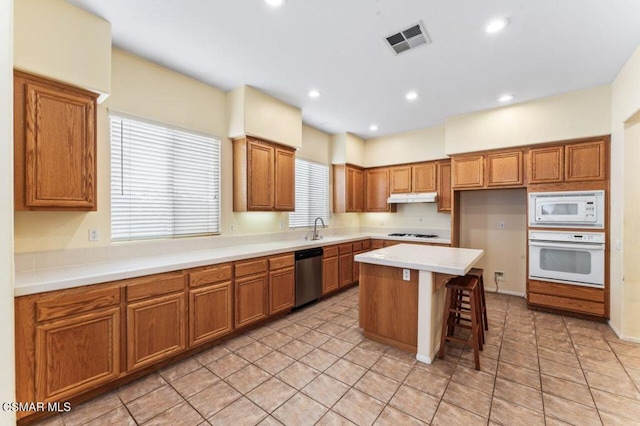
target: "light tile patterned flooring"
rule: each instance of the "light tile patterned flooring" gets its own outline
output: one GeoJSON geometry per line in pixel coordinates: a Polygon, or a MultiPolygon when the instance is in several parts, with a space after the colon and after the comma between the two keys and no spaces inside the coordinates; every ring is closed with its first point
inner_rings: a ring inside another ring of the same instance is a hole
{"type": "Polygon", "coordinates": [[[358,289],[354,288],[229,341],[75,408],[70,412],[44,421],[40,425],[279,425],[372,425],[472,425],[477,424],[540,425],[625,425],[640,424],[640,345],[620,341],[607,325],[527,310],[523,298],[492,294],[487,294],[490,328],[481,357],[481,372],[472,369],[472,351],[467,347],[455,347],[447,343],[447,357],[430,365],[417,363],[411,355],[364,338],[358,326],[358,289]]]}

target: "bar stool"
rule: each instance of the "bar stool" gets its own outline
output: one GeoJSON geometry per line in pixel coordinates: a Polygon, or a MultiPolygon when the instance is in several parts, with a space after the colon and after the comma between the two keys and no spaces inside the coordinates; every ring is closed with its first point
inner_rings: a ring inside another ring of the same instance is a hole
{"type": "Polygon", "coordinates": [[[483,321],[484,330],[489,331],[488,324],[488,320],[486,304],[484,285],[483,274],[483,269],[479,268],[472,268],[467,275],[471,275],[477,277],[479,282],[478,284],[479,288],[480,297],[481,305],[482,321],[483,321]]]}
{"type": "Polygon", "coordinates": [[[457,326],[471,331],[470,338],[474,353],[475,369],[480,371],[479,353],[482,349],[483,341],[483,333],[480,306],[480,299],[478,281],[478,277],[471,275],[466,275],[453,278],[446,284],[446,295],[440,347],[438,357],[444,359],[445,347],[445,342],[450,341],[466,344],[467,340],[455,337],[455,330],[457,326]],[[464,299],[468,299],[468,308],[465,305],[464,299]]]}

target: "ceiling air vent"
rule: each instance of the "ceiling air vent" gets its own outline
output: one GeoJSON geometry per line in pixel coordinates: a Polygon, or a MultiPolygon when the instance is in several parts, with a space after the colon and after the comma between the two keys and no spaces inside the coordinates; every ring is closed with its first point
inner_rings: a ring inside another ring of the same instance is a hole
{"type": "Polygon", "coordinates": [[[408,28],[385,38],[386,41],[396,54],[399,54],[422,45],[430,44],[431,40],[425,30],[423,24],[420,22],[408,28]]]}

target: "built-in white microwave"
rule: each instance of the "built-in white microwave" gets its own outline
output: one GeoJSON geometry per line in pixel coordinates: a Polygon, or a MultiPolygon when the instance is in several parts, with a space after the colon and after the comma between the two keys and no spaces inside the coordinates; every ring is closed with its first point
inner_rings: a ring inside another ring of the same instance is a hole
{"type": "Polygon", "coordinates": [[[598,190],[596,191],[577,191],[529,193],[529,226],[534,227],[552,227],[604,229],[605,203],[604,191],[598,190]]]}

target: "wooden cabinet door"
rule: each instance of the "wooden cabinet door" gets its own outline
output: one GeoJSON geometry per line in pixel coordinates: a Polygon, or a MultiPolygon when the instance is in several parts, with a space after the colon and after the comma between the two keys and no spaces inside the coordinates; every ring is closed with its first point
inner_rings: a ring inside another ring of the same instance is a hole
{"type": "Polygon", "coordinates": [[[248,176],[247,193],[247,210],[267,211],[274,209],[274,161],[275,149],[271,146],[255,141],[249,140],[247,143],[247,172],[248,176]]]}
{"type": "Polygon", "coordinates": [[[529,183],[533,184],[546,183],[559,183],[564,181],[564,146],[556,146],[554,147],[538,148],[530,149],[528,158],[529,166],[529,183]]]}
{"type": "Polygon", "coordinates": [[[565,145],[565,181],[569,182],[574,181],[581,181],[604,180],[606,176],[606,166],[605,143],[604,141],[591,142],[565,145]]]}
{"type": "Polygon", "coordinates": [[[65,318],[41,324],[36,327],[35,366],[35,400],[44,402],[65,400],[71,396],[91,389],[118,377],[120,373],[120,308],[116,306],[108,309],[98,310],[91,313],[71,318],[65,318]]]}
{"type": "Polygon", "coordinates": [[[295,305],[295,267],[290,267],[269,272],[269,315],[290,309],[295,305]]]}
{"type": "Polygon", "coordinates": [[[389,188],[389,168],[381,168],[379,169],[370,169],[365,171],[365,187],[366,191],[365,200],[365,211],[370,212],[390,212],[395,206],[391,207],[387,202],[390,193],[389,188]]]}
{"type": "Polygon", "coordinates": [[[185,293],[179,293],[150,299],[134,303],[130,303],[127,308],[127,366],[129,371],[147,366],[185,350],[186,346],[186,326],[185,293]]]}
{"type": "Polygon", "coordinates": [[[26,210],[30,208],[76,210],[96,210],[96,96],[74,88],[42,79],[31,80],[25,74],[17,73],[15,81],[16,89],[15,109],[16,189],[16,210],[26,210]]]}
{"type": "Polygon", "coordinates": [[[437,190],[436,181],[436,163],[428,163],[426,164],[421,164],[412,166],[412,192],[434,192],[437,190]]]}
{"type": "Polygon", "coordinates": [[[268,276],[266,272],[260,274],[244,277],[235,281],[235,328],[243,327],[261,320],[268,317],[268,312],[267,300],[268,294],[268,276]]]}
{"type": "Polygon", "coordinates": [[[338,289],[339,283],[339,267],[338,256],[330,258],[323,258],[323,283],[322,294],[324,295],[328,293],[338,289]]]}
{"type": "Polygon", "coordinates": [[[295,151],[276,148],[275,151],[275,204],[274,208],[278,211],[295,211],[295,151]]]}
{"type": "Polygon", "coordinates": [[[438,173],[438,211],[441,212],[451,211],[451,165],[450,161],[446,163],[438,163],[437,167],[438,173]]]}
{"type": "MultiPolygon", "coordinates": [[[[359,281],[360,262],[355,261],[352,257],[352,282],[354,283],[359,281]]],[[[358,252],[353,252],[352,256],[354,257],[359,254],[363,253],[365,251],[356,251],[358,252]]]]}
{"type": "Polygon", "coordinates": [[[481,188],[484,183],[484,177],[483,158],[482,154],[477,156],[455,157],[452,158],[452,170],[453,188],[481,188]]]}
{"type": "Polygon", "coordinates": [[[487,154],[487,186],[508,186],[523,185],[524,181],[523,164],[523,151],[520,150],[516,151],[487,154]]]}
{"type": "Polygon", "coordinates": [[[402,166],[398,167],[394,167],[390,168],[390,193],[407,193],[412,192],[412,170],[411,166],[402,166]]]}
{"type": "Polygon", "coordinates": [[[343,287],[351,284],[353,278],[352,276],[353,272],[352,268],[353,264],[353,254],[351,252],[339,255],[339,287],[343,287]]]}
{"type": "Polygon", "coordinates": [[[205,342],[213,340],[233,331],[232,281],[228,281],[211,285],[199,287],[189,291],[189,313],[190,317],[189,330],[189,347],[195,346],[205,342]]]}
{"type": "Polygon", "coordinates": [[[347,201],[346,212],[364,212],[363,170],[347,166],[346,171],[347,174],[346,179],[346,195],[347,201]]]}

